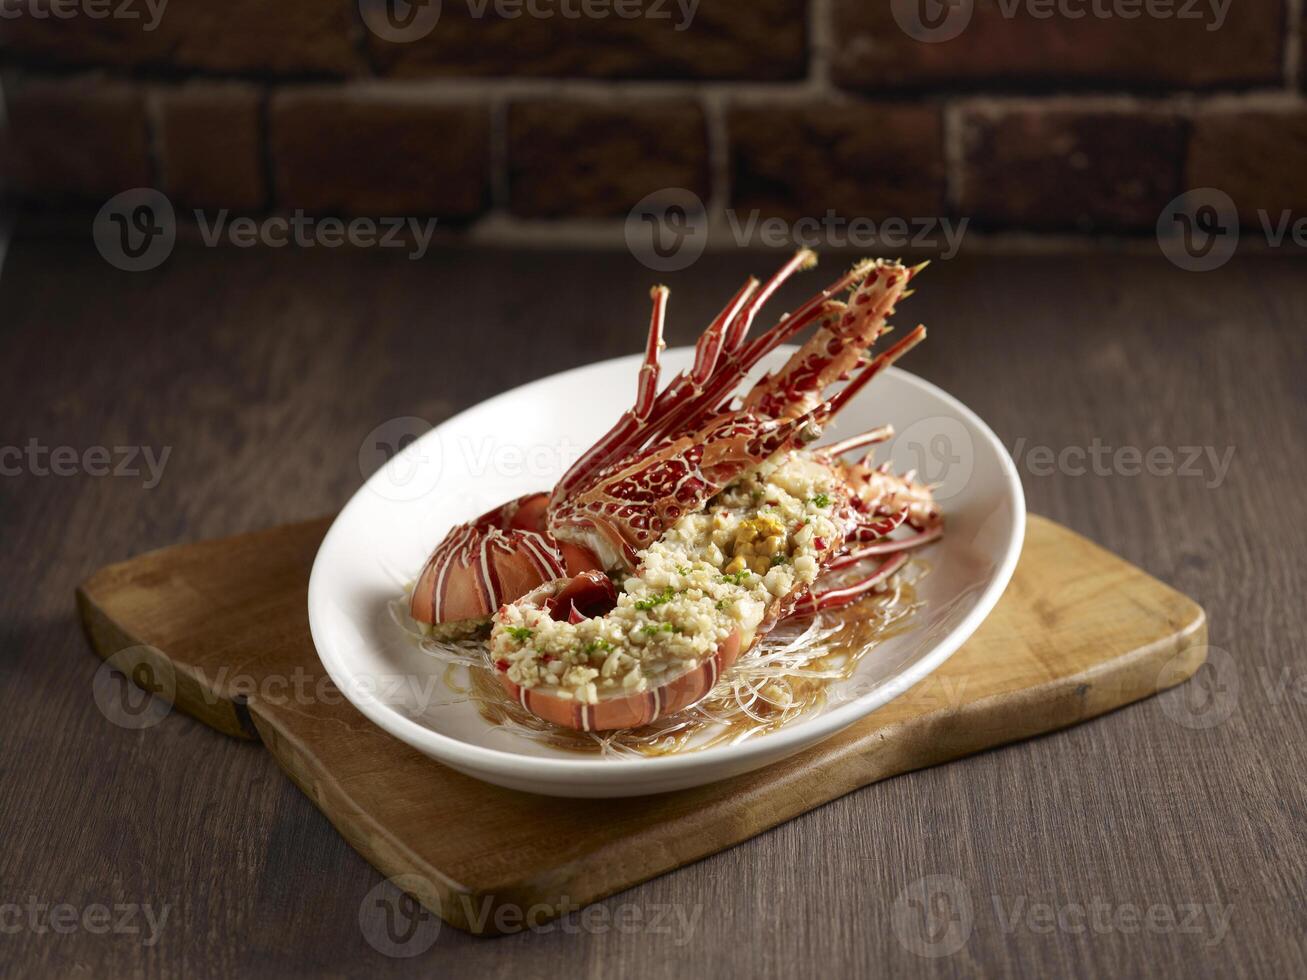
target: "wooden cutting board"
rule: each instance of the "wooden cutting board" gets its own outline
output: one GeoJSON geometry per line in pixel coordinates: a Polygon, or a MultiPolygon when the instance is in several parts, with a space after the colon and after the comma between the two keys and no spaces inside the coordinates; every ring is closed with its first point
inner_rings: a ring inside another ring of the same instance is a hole
{"type": "Polygon", "coordinates": [[[263,741],[283,768],[359,852],[433,911],[458,928],[487,933],[517,930],[526,910],[539,922],[748,839],[801,813],[878,780],[1084,721],[1183,681],[1205,660],[1206,615],[1195,602],[1056,523],[1031,516],[1019,569],[995,610],[968,643],[931,677],[848,730],[787,761],[716,785],[645,798],[569,801],[504,790],[449,770],[374,727],[330,686],[310,638],[305,604],[309,570],[330,518],[158,551],[101,569],[76,591],[79,609],[95,651],[160,696],[222,732],[263,741]],[[314,698],[294,697],[295,689],[319,692],[314,698]],[[269,675],[285,679],[279,686],[260,683],[269,675]]]}

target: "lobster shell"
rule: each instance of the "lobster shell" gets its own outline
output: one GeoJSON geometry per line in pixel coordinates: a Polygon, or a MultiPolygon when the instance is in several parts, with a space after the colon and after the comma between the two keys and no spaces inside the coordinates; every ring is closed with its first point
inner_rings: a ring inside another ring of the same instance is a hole
{"type": "Polygon", "coordinates": [[[505,672],[497,672],[500,682],[507,694],[533,715],[559,726],[586,732],[633,728],[648,724],[660,717],[690,707],[709,693],[721,675],[733,665],[741,653],[741,636],[737,628],[710,655],[688,670],[657,687],[633,694],[604,697],[594,704],[559,697],[543,687],[524,688],[510,680],[505,672]]]}
{"type": "Polygon", "coordinates": [[[549,495],[536,492],[513,501],[454,529],[428,559],[415,585],[410,605],[411,617],[420,622],[440,625],[456,632],[471,632],[483,626],[503,601],[509,601],[539,586],[542,580],[561,573],[572,575],[600,567],[593,556],[578,546],[549,537],[543,525],[549,495]]]}

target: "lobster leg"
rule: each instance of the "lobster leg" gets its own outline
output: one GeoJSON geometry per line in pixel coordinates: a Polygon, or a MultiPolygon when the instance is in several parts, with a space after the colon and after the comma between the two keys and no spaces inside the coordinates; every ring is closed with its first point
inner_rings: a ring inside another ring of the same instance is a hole
{"type": "MultiPolygon", "coordinates": [[[[571,491],[617,459],[627,456],[651,439],[651,426],[701,390],[703,382],[714,372],[724,346],[724,335],[727,327],[760,284],[751,278],[735,295],[701,337],[697,345],[695,362],[689,374],[679,373],[661,394],[656,396],[648,406],[636,405],[645,409],[643,415],[636,417],[633,412],[626,415],[570,468],[552,492],[552,499],[561,500],[571,491]]],[[[666,304],[667,289],[658,286],[654,293],[656,326],[660,344],[662,332],[659,289],[662,293],[661,303],[666,304]]],[[[650,339],[641,373],[640,397],[646,394],[644,382],[650,360],[655,324],[651,322],[650,339]]]]}
{"type": "Polygon", "coordinates": [[[748,334],[756,315],[782,284],[796,271],[806,270],[815,267],[817,259],[815,253],[807,249],[801,249],[774,275],[733,322],[727,338],[728,349],[734,351],[740,348],[748,334]]]}
{"type": "Polygon", "coordinates": [[[574,464],[554,488],[551,495],[552,500],[562,499],[576,485],[618,453],[633,434],[642,430],[655,404],[660,367],[659,359],[662,346],[666,307],[669,290],[664,286],[656,286],[651,291],[653,307],[644,360],[639,372],[635,405],[620,417],[618,422],[574,464]]]}
{"type": "Polygon", "coordinates": [[[826,446],[818,447],[818,451],[832,457],[838,456],[853,450],[887,441],[893,437],[894,429],[892,425],[884,425],[850,437],[846,439],[826,446]]]}
{"type": "Polygon", "coordinates": [[[927,337],[925,325],[919,325],[898,342],[878,355],[847,384],[828,400],[824,408],[818,410],[818,416],[822,422],[834,416],[873,379],[927,337]]]}
{"type": "Polygon", "coordinates": [[[836,559],[827,566],[828,571],[840,570],[855,564],[868,558],[908,551],[923,546],[936,540],[942,536],[944,526],[940,525],[931,529],[903,538],[881,540],[836,559]]]}
{"type": "Polygon", "coordinates": [[[881,585],[904,566],[910,557],[906,554],[896,553],[877,566],[870,574],[857,582],[843,587],[811,592],[796,603],[792,615],[808,615],[841,607],[852,602],[881,585]]]}
{"type": "Polygon", "coordinates": [[[865,362],[865,353],[888,328],[886,324],[913,273],[896,263],[876,262],[865,268],[865,276],[840,314],[825,321],[810,340],[792,356],[780,370],[763,378],[751,389],[745,399],[746,409],[768,417],[803,415],[821,401],[826,388],[845,377],[865,362]]]}

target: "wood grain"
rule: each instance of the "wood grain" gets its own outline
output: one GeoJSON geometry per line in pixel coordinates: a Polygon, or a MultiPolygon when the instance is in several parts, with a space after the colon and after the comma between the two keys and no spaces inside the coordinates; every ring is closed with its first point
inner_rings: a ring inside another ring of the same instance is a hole
{"type": "MultiPolygon", "coordinates": [[[[1210,645],[1230,655],[1232,675],[1203,670],[1185,687],[1060,733],[882,782],[829,803],[749,841],[598,903],[611,914],[673,906],[696,918],[687,932],[599,925],[483,941],[448,928],[425,956],[385,958],[359,934],[359,904],[380,879],[256,744],[221,736],[178,712],[144,733],[111,726],[90,697],[95,666],[68,595],[97,568],[147,550],[314,517],[337,509],[364,477],[353,460],[367,433],[388,419],[415,414],[433,422],[519,382],[640,348],[651,273],[624,254],[435,250],[419,263],[384,253],[180,248],[155,273],[131,275],[108,267],[86,240],[17,240],[0,276],[0,445],[173,447],[162,478],[42,475],[6,456],[0,505],[0,901],[168,903],[172,914],[155,944],[133,934],[0,932],[0,970],[28,976],[420,976],[719,977],[932,976],[1307,976],[1307,672],[1306,553],[1307,281],[1301,261],[1239,256],[1215,274],[1185,274],[1157,256],[962,257],[932,264],[909,306],[932,333],[908,366],[971,405],[1015,452],[1032,509],[1074,529],[1199,601],[1210,614],[1210,645]],[[994,909],[1014,904],[1230,905],[1227,932],[1038,929],[994,909]],[[975,920],[968,943],[954,954],[923,959],[896,938],[892,915],[903,889],[928,874],[950,875],[972,888],[975,920]],[[1228,470],[1154,474],[1043,466],[1031,447],[1089,448],[1096,439],[1108,447],[1234,447],[1228,470]],[[1189,691],[1236,695],[1229,719],[1205,729],[1182,728],[1171,717],[1189,691]]],[[[770,268],[769,255],[707,255],[672,276],[668,343],[686,344],[746,274],[770,268]]],[[[816,273],[777,301],[791,309],[816,273]]]]}
{"type": "Polygon", "coordinates": [[[727,847],[871,782],[1083,721],[1187,680],[1206,657],[1206,621],[1200,606],[1067,530],[1032,516],[1020,564],[1005,596],[978,632],[939,671],[870,717],[804,753],[764,770],[694,790],[628,800],[566,801],[501,789],[460,775],[420,755],[372,725],[330,686],[308,634],[306,614],[309,570],[328,522],[317,521],[154,552],[99,571],[77,590],[78,605],[96,651],[130,677],[144,666],[162,698],[229,735],[258,733],[286,771],[358,850],[387,876],[405,875],[415,896],[449,923],[474,932],[514,931],[527,908],[539,923],[727,847]]]}

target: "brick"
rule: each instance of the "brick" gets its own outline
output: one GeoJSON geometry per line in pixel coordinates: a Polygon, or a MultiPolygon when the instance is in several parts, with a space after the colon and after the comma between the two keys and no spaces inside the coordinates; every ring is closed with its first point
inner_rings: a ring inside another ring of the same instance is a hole
{"type": "Polygon", "coordinates": [[[811,104],[770,108],[732,108],[727,117],[731,165],[731,204],[738,210],[759,210],[762,216],[779,216],[791,221],[804,216],[821,218],[830,209],[843,218],[874,218],[944,215],[945,177],[940,109],[930,105],[844,104],[811,104]]]}
{"type": "Polygon", "coordinates": [[[444,103],[330,88],[326,89],[286,89],[274,95],[269,108],[269,140],[277,202],[282,206],[320,212],[389,216],[429,214],[453,218],[471,217],[485,209],[489,194],[489,110],[484,104],[444,103]]]}
{"type": "Polygon", "coordinates": [[[599,104],[541,100],[511,104],[508,127],[508,157],[511,210],[517,215],[536,218],[624,216],[645,195],[670,186],[688,188],[706,200],[710,191],[706,124],[702,108],[690,102],[599,104]]]}
{"type": "Polygon", "coordinates": [[[1243,225],[1260,228],[1259,208],[1270,212],[1273,223],[1284,209],[1292,210],[1295,218],[1307,216],[1307,108],[1293,107],[1282,110],[1214,109],[1202,111],[1194,118],[1186,166],[1186,188],[1215,187],[1229,193],[1238,208],[1243,225]]]}
{"type": "Polygon", "coordinates": [[[982,225],[1043,230],[1140,231],[1153,228],[1162,209],[1179,191],[1178,180],[1183,157],[1184,129],[1178,118],[1144,111],[1097,111],[1035,107],[1012,109],[969,109],[964,116],[960,211],[982,225]]]}
{"type": "Polygon", "coordinates": [[[261,209],[267,196],[262,164],[262,128],[260,118],[261,93],[255,86],[236,83],[203,83],[187,85],[161,92],[158,99],[156,145],[163,189],[175,202],[200,207],[227,208],[247,211],[261,209]]]}
{"type": "MultiPolygon", "coordinates": [[[[923,88],[955,86],[1013,88],[1032,81],[1114,87],[1138,86],[1199,88],[1279,83],[1283,76],[1284,17],[1282,0],[1242,0],[1230,4],[1219,30],[1207,30],[1216,21],[1207,0],[1201,0],[1194,10],[1206,18],[1095,17],[1089,0],[1057,0],[1057,4],[1087,13],[1077,20],[1061,15],[1052,0],[975,0],[970,21],[953,39],[929,43],[912,37],[895,21],[894,11],[908,9],[907,3],[870,3],[865,0],[834,0],[834,35],[841,40],[833,53],[832,76],[839,86],[883,92],[888,87],[923,88]],[[1048,7],[1054,15],[1042,19],[1030,14],[1048,7]]],[[[1116,9],[1171,0],[1100,0],[1101,9],[1116,9]]],[[[1174,0],[1174,11],[1187,9],[1187,0],[1174,0]]],[[[966,4],[954,8],[964,17],[966,4]]]]}
{"type": "MultiPolygon", "coordinates": [[[[153,67],[208,70],[231,73],[314,74],[342,75],[362,71],[365,66],[355,46],[361,30],[352,0],[224,0],[217,2],[174,0],[163,8],[152,29],[147,29],[153,19],[145,0],[137,0],[127,10],[139,12],[139,18],[93,18],[82,14],[66,19],[25,15],[3,21],[10,58],[30,64],[87,65],[124,68],[153,67]]],[[[34,3],[47,10],[50,0],[23,0],[23,9],[34,3]]],[[[117,9],[120,0],[111,0],[111,9],[117,9]]]]}
{"type": "Polygon", "coordinates": [[[479,19],[469,3],[444,3],[439,21],[424,38],[407,43],[392,43],[369,31],[367,41],[379,72],[407,76],[566,76],[600,78],[731,79],[783,80],[803,77],[807,63],[807,0],[702,0],[695,10],[690,0],[620,0],[605,8],[605,0],[540,0],[539,9],[557,11],[556,16],[499,18],[493,0],[479,19]],[[585,2],[597,3],[595,9],[619,10],[620,1],[650,16],[563,17],[563,8],[582,9],[585,2]],[[677,30],[685,21],[682,9],[693,9],[686,28],[677,30]]]}
{"type": "Polygon", "coordinates": [[[57,80],[22,79],[7,90],[8,131],[5,135],[4,170],[13,187],[20,193],[36,196],[97,199],[151,183],[148,130],[144,94],[136,85],[87,77],[57,80]]]}

